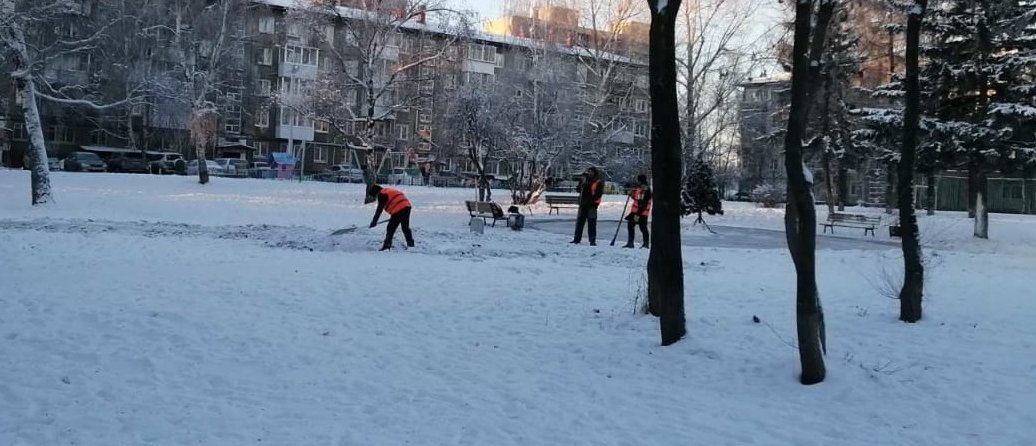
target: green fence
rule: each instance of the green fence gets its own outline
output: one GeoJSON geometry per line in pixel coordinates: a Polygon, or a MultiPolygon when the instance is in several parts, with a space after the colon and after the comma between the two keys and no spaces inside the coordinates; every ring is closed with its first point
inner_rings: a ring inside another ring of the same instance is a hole
{"type": "MultiPolygon", "coordinates": [[[[987,203],[990,212],[1021,214],[1036,214],[1036,180],[1029,180],[1006,178],[989,178],[987,186],[987,203]]],[[[968,181],[966,177],[941,176],[936,178],[935,184],[936,190],[936,209],[944,211],[968,211],[968,181]]],[[[927,185],[918,186],[915,196],[918,209],[924,206],[927,185]]]]}

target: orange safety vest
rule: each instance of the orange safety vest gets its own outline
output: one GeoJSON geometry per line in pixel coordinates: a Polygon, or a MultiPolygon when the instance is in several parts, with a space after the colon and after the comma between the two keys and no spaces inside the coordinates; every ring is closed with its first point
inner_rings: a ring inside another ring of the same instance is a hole
{"type": "MultiPolygon", "coordinates": [[[[595,195],[597,191],[598,187],[601,183],[599,180],[595,180],[597,181],[592,182],[590,188],[591,195],[595,195]]],[[[595,204],[600,205],[602,201],[603,196],[599,197],[595,200],[595,204]]]]}
{"type": "Polygon", "coordinates": [[[379,193],[386,195],[388,199],[384,210],[390,215],[393,215],[403,210],[403,209],[411,207],[411,203],[402,192],[395,189],[387,188],[383,188],[379,193]]]}
{"type": "Polygon", "coordinates": [[[639,209],[639,202],[641,199],[643,192],[643,186],[639,186],[632,192],[631,196],[633,203],[631,211],[632,214],[637,215],[648,216],[650,213],[651,205],[651,201],[648,201],[644,209],[639,209]]]}

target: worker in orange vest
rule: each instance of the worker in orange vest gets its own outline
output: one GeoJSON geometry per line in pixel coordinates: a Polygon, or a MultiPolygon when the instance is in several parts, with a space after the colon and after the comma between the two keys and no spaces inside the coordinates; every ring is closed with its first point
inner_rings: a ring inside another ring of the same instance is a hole
{"type": "Polygon", "coordinates": [[[638,185],[632,190],[629,195],[632,202],[632,207],[629,213],[625,218],[628,222],[628,241],[624,248],[634,248],[635,227],[639,225],[643,240],[642,248],[649,248],[649,243],[648,218],[650,214],[652,198],[652,193],[647,181],[647,176],[642,174],[637,177],[638,185]]]}
{"type": "Polygon", "coordinates": [[[390,215],[387,227],[387,233],[381,251],[389,250],[392,246],[392,240],[397,227],[401,227],[408,247],[414,247],[415,245],[410,226],[410,219],[412,207],[410,202],[401,191],[390,188],[384,188],[378,185],[371,185],[368,190],[365,200],[365,204],[377,201],[378,205],[370,226],[372,229],[376,226],[383,210],[390,215]]]}
{"type": "Polygon", "coordinates": [[[590,167],[585,171],[577,189],[579,193],[579,204],[575,234],[574,238],[570,243],[578,245],[581,241],[584,225],[587,226],[588,239],[591,246],[596,246],[597,211],[603,197],[604,189],[604,182],[600,178],[598,170],[594,167],[590,167]]]}

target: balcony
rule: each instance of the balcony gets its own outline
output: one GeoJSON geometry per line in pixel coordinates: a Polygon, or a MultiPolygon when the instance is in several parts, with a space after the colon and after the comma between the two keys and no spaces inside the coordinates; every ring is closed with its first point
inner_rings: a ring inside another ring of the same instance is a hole
{"type": "Polygon", "coordinates": [[[291,139],[297,141],[313,141],[315,131],[314,127],[310,127],[287,125],[277,125],[275,129],[275,137],[279,139],[291,139]]]}
{"type": "Polygon", "coordinates": [[[314,80],[317,78],[318,68],[314,65],[309,65],[286,62],[281,61],[278,70],[279,76],[310,80],[314,80]]]}

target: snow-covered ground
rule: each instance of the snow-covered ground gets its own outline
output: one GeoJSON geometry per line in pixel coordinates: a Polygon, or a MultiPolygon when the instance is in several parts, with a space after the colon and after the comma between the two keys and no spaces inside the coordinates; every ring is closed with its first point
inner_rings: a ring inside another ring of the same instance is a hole
{"type": "MultiPolygon", "coordinates": [[[[955,213],[921,218],[930,266],[924,320],[913,326],[897,322],[898,302],[883,295],[887,277],[895,277],[899,248],[880,230],[872,242],[861,234],[839,230],[840,248],[819,250],[819,284],[828,326],[828,381],[810,388],[797,384],[792,266],[785,250],[760,242],[760,247],[728,248],[709,239],[723,236],[725,228],[780,229],[782,212],[728,202],[726,215],[708,219],[720,236],[687,226],[685,267],[689,337],[671,347],[659,347],[657,321],[633,313],[634,300],[643,293],[646,251],[608,247],[615,223],[601,224],[601,247],[569,246],[570,233],[486,227],[484,235],[470,234],[462,201],[474,192],[460,189],[404,188],[415,205],[413,225],[418,246],[410,250],[376,251],[384,229],[331,237],[331,229],[369,223],[374,207],[362,205],[362,187],[327,183],[216,179],[198,186],[189,177],[53,173],[56,204],[37,209],[29,205],[27,174],[19,171],[0,171],[0,445],[1031,445],[1036,436],[1036,217],[995,215],[991,217],[991,241],[970,238],[970,221],[955,213]]],[[[625,197],[607,197],[601,219],[619,219],[625,197]]],[[[575,212],[548,217],[537,207],[529,225],[555,225],[575,212]]]]}

